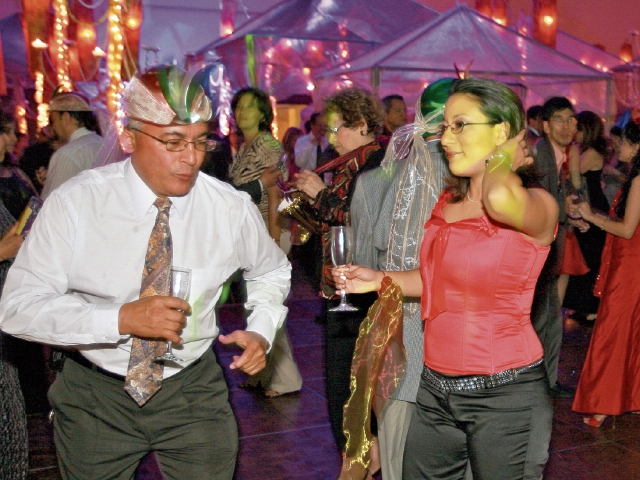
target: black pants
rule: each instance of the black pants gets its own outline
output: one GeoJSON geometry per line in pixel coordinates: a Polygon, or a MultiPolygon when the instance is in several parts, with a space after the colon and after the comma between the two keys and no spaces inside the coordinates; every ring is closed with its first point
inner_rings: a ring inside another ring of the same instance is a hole
{"type": "Polygon", "coordinates": [[[423,378],[418,393],[416,409],[410,425],[404,454],[403,477],[410,480],[425,479],[463,480],[469,459],[474,480],[525,480],[541,479],[544,466],[547,461],[552,422],[552,405],[544,365],[522,372],[513,383],[494,388],[467,392],[444,393],[435,388],[423,378]]]}
{"type": "MultiPolygon", "coordinates": [[[[327,310],[339,304],[338,300],[327,300],[325,305],[326,311],[325,364],[326,372],[326,393],[330,420],[333,432],[338,448],[343,452],[346,440],[343,430],[343,408],[350,395],[350,382],[351,364],[360,325],[367,314],[368,309],[378,297],[376,292],[368,294],[356,295],[348,295],[349,302],[361,310],[353,312],[331,312],[327,310]]],[[[372,423],[372,431],[377,432],[377,428],[374,417],[372,423]]]]}
{"type": "Polygon", "coordinates": [[[238,446],[237,425],[229,404],[227,386],[213,352],[209,350],[194,364],[177,374],[163,381],[162,387],[143,407],[139,407],[124,390],[124,382],[107,376],[68,359],[49,392],[49,397],[54,409],[54,437],[61,474],[63,479],[131,479],[140,460],[150,451],[155,451],[166,478],[191,480],[201,479],[231,480],[234,471],[238,446]]]}

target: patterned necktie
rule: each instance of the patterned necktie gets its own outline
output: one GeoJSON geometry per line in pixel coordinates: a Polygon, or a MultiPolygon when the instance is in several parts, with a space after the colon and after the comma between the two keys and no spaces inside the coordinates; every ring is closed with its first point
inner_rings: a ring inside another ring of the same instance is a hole
{"type": "MultiPolygon", "coordinates": [[[[167,198],[158,198],[153,204],[159,211],[149,240],[142,277],[142,282],[140,298],[157,295],[168,295],[170,291],[170,272],[172,261],[172,242],[169,224],[169,212],[172,202],[167,198]]],[[[163,369],[163,362],[154,362],[154,357],[162,355],[166,349],[166,341],[153,341],[134,337],[131,349],[129,364],[124,389],[141,407],[162,387],[163,369]]]]}

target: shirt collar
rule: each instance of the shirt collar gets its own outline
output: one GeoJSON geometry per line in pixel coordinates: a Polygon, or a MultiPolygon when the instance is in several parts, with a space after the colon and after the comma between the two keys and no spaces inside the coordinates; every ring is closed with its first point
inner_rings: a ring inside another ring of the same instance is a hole
{"type": "MultiPolygon", "coordinates": [[[[142,219],[154,208],[153,203],[157,200],[157,195],[148,187],[137,173],[131,162],[130,156],[124,166],[124,179],[135,209],[141,219],[142,219]]],[[[177,213],[180,218],[184,218],[191,200],[192,195],[191,190],[188,194],[180,197],[169,197],[172,203],[171,212],[177,213]]]]}
{"type": "Polygon", "coordinates": [[[69,138],[69,142],[73,141],[84,136],[88,135],[92,133],[91,131],[84,127],[80,127],[74,131],[70,136],[69,138]]]}

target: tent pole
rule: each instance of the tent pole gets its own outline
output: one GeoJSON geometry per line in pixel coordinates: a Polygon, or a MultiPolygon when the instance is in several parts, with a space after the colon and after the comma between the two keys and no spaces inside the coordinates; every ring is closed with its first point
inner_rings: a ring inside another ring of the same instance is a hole
{"type": "Polygon", "coordinates": [[[373,67],[371,70],[371,77],[370,82],[372,86],[373,93],[377,98],[379,95],[379,88],[381,81],[381,75],[380,68],[378,67],[373,67]]]}
{"type": "Polygon", "coordinates": [[[615,99],[613,78],[612,76],[611,78],[607,79],[606,98],[606,117],[607,121],[614,121],[615,109],[615,99]]]}

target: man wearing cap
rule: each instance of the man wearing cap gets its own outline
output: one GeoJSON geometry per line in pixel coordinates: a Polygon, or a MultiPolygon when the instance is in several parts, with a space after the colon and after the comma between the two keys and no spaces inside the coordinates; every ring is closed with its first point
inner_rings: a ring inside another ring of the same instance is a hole
{"type": "MultiPolygon", "coordinates": [[[[444,186],[444,177],[449,174],[448,165],[436,133],[442,122],[444,106],[454,79],[441,79],[431,84],[421,95],[415,122],[396,129],[388,147],[382,167],[361,175],[356,186],[351,206],[351,217],[355,240],[354,264],[382,270],[406,270],[417,268],[418,252],[424,231],[423,227],[444,186]]],[[[415,405],[423,364],[423,334],[419,299],[406,299],[404,306],[403,341],[406,351],[407,361],[404,374],[396,390],[391,396],[378,420],[378,428],[382,474],[384,479],[401,480],[404,447],[409,424],[415,405]]]]}
{"type": "Polygon", "coordinates": [[[42,191],[41,198],[46,199],[52,191],[77,174],[92,167],[103,142],[93,110],[88,100],[77,92],[64,92],[53,96],[50,103],[50,121],[52,128],[58,139],[66,144],[52,155],[48,170],[46,182],[42,191]]]}
{"type": "Polygon", "coordinates": [[[265,366],[265,355],[288,310],[282,305],[289,291],[291,264],[269,236],[259,212],[247,195],[198,171],[206,150],[213,148],[206,131],[212,108],[201,87],[176,67],[160,67],[133,78],[123,95],[126,123],[124,143],[131,156],[125,161],[83,172],[49,195],[9,275],[0,304],[0,329],[25,339],[70,347],[68,357],[50,390],[56,447],[63,479],[132,478],[138,463],[149,452],[154,451],[166,478],[195,479],[232,479],[238,447],[237,425],[228,401],[228,389],[211,345],[217,337],[223,344],[237,344],[243,351],[234,354],[230,369],[255,374],[265,366]],[[220,336],[214,308],[227,277],[241,269],[247,284],[247,309],[252,310],[245,329],[220,336]],[[192,270],[188,302],[170,295],[170,266],[192,270]],[[165,352],[167,340],[174,342],[173,353],[183,361],[167,362],[156,360],[165,352]]]}

